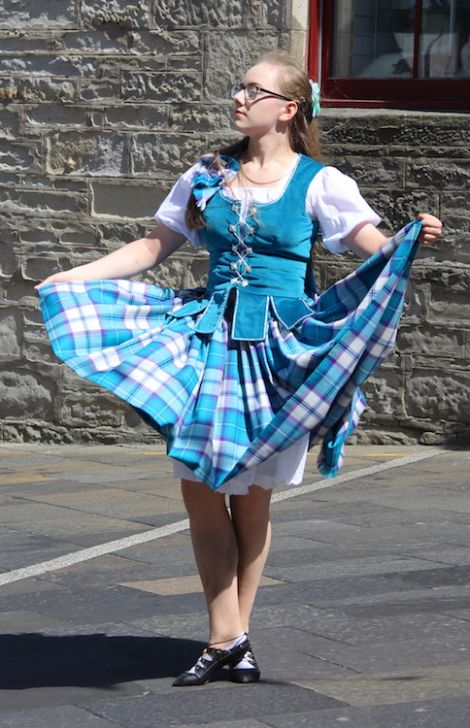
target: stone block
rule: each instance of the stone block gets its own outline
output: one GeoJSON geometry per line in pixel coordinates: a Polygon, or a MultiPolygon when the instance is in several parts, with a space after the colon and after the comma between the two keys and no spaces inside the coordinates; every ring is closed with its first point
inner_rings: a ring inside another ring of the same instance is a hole
{"type": "Polygon", "coordinates": [[[168,126],[170,130],[187,131],[216,131],[231,130],[233,121],[233,108],[231,104],[224,105],[218,104],[215,108],[200,104],[188,106],[187,104],[172,104],[169,109],[169,115],[168,126]]]}
{"type": "Polygon", "coordinates": [[[284,29],[291,26],[289,15],[290,4],[282,0],[237,0],[231,3],[227,0],[223,1],[217,5],[213,3],[195,3],[188,0],[181,2],[174,0],[167,0],[156,3],[155,14],[155,21],[158,27],[173,28],[199,26],[211,28],[234,28],[245,29],[270,27],[284,29]]]}
{"type": "Polygon", "coordinates": [[[57,361],[51,347],[49,339],[46,333],[45,327],[39,310],[24,313],[23,332],[23,357],[26,362],[44,362],[48,364],[56,364],[57,361]]]}
{"type": "Polygon", "coordinates": [[[443,191],[441,195],[441,217],[444,222],[445,227],[444,234],[446,240],[450,237],[453,239],[457,238],[466,233],[470,233],[470,220],[467,212],[470,206],[470,191],[462,190],[455,190],[451,192],[443,191]]]}
{"type": "Polygon", "coordinates": [[[405,126],[401,115],[386,113],[386,114],[372,110],[341,109],[340,116],[336,111],[332,112],[320,122],[323,134],[327,135],[329,144],[350,145],[361,145],[369,147],[379,146],[382,154],[384,145],[395,144],[400,144],[404,142],[404,136],[405,126]]]}
{"type": "Polygon", "coordinates": [[[392,189],[387,191],[364,187],[361,191],[369,204],[381,216],[384,228],[391,234],[398,231],[408,222],[415,219],[419,212],[434,212],[439,210],[439,196],[437,191],[425,190],[412,190],[400,191],[392,189]]]}
{"type": "Polygon", "coordinates": [[[7,140],[5,139],[13,140],[17,139],[19,132],[19,119],[20,107],[12,107],[9,109],[4,109],[0,110],[0,127],[2,131],[2,140],[7,140]]]}
{"type": "Polygon", "coordinates": [[[444,145],[455,147],[463,147],[468,148],[468,115],[460,114],[433,115],[428,113],[416,115],[409,112],[405,114],[405,122],[403,126],[402,139],[416,149],[421,147],[438,148],[444,145]]]}
{"type": "Polygon", "coordinates": [[[109,30],[148,27],[149,20],[148,9],[149,3],[142,0],[136,0],[130,3],[124,0],[87,0],[82,0],[81,9],[81,25],[85,28],[105,28],[109,30]]]}
{"type": "Polygon", "coordinates": [[[69,427],[84,427],[91,428],[103,426],[119,427],[122,421],[122,417],[114,399],[109,395],[100,390],[89,393],[84,392],[80,387],[77,392],[62,391],[59,416],[59,420],[61,425],[69,427]]]}
{"type": "Polygon", "coordinates": [[[54,26],[60,28],[76,26],[77,18],[77,0],[55,0],[51,2],[47,0],[37,0],[33,3],[29,0],[1,0],[0,4],[1,28],[12,28],[16,30],[20,28],[32,28],[45,31],[54,26]]]}
{"type": "Polygon", "coordinates": [[[32,130],[50,127],[54,129],[58,127],[85,127],[89,124],[88,117],[88,110],[86,107],[68,106],[56,104],[38,105],[24,109],[24,120],[25,128],[31,128],[32,130]]]}
{"type": "Polygon", "coordinates": [[[99,235],[100,244],[110,251],[126,243],[130,242],[143,236],[151,226],[145,226],[136,222],[100,222],[95,225],[99,235]]]}
{"type": "Polygon", "coordinates": [[[9,361],[19,359],[21,355],[22,333],[22,320],[18,311],[7,309],[0,309],[0,359],[5,359],[9,361]]]}
{"type": "Polygon", "coordinates": [[[61,80],[50,78],[22,78],[9,76],[5,78],[0,78],[0,99],[6,102],[17,101],[29,103],[39,101],[56,101],[70,102],[76,100],[78,83],[77,79],[69,80],[61,80]]]}
{"type": "Polygon", "coordinates": [[[378,372],[367,380],[363,387],[367,402],[371,412],[383,415],[390,415],[397,418],[404,416],[403,392],[403,373],[398,369],[391,369],[381,368],[378,372]]]}
{"type": "Polygon", "coordinates": [[[447,190],[452,189],[462,190],[470,187],[470,159],[466,160],[449,160],[445,159],[423,160],[416,160],[412,158],[407,161],[407,186],[411,188],[416,187],[427,187],[447,190]]]}
{"type": "Polygon", "coordinates": [[[91,184],[92,198],[92,214],[96,216],[111,216],[123,218],[149,218],[153,216],[159,205],[166,195],[167,190],[155,185],[145,185],[140,182],[136,184],[116,183],[96,180],[91,184]]]}
{"type": "Polygon", "coordinates": [[[402,320],[411,322],[412,321],[416,322],[426,320],[430,295],[430,284],[420,282],[416,280],[414,276],[417,264],[412,270],[407,289],[402,320]]]}
{"type": "MultiPolygon", "coordinates": [[[[470,158],[470,148],[462,146],[437,145],[428,147],[422,145],[419,149],[419,158],[433,160],[439,158],[465,160],[470,158]]],[[[415,156],[417,148],[413,145],[404,145],[403,147],[395,146],[391,146],[388,150],[388,155],[398,156],[403,158],[415,156]]]]}
{"type": "MultiPolygon", "coordinates": [[[[321,125],[321,117],[319,117],[318,122],[321,151],[325,162],[341,168],[343,159],[357,157],[377,159],[377,148],[374,144],[369,145],[365,143],[352,144],[335,142],[331,142],[328,131],[328,125],[321,125]]],[[[385,160],[391,158],[388,147],[384,147],[380,152],[381,158],[385,160]]]]}
{"type": "Polygon", "coordinates": [[[0,142],[0,170],[11,171],[18,171],[22,172],[31,170],[35,164],[34,152],[31,148],[31,144],[17,143],[10,142],[0,142]]]}
{"type": "Polygon", "coordinates": [[[404,170],[404,161],[387,158],[362,159],[359,157],[351,156],[341,161],[339,167],[342,172],[352,177],[356,181],[358,185],[383,187],[388,188],[399,189],[403,188],[405,183],[404,170]]]}
{"type": "Polygon", "coordinates": [[[465,356],[465,342],[466,332],[462,329],[452,329],[448,325],[442,326],[431,326],[423,322],[420,326],[412,325],[413,326],[402,325],[398,333],[397,342],[398,349],[402,352],[426,353],[430,357],[430,361],[433,361],[435,355],[442,357],[446,356],[459,358],[465,356]]]}
{"type": "Polygon", "coordinates": [[[169,60],[164,56],[147,56],[138,54],[123,61],[119,60],[119,69],[121,73],[128,70],[138,72],[152,72],[165,71],[169,70],[169,60]]]}
{"type": "Polygon", "coordinates": [[[156,30],[149,31],[141,29],[132,33],[129,40],[129,48],[131,53],[146,55],[162,55],[168,58],[170,64],[174,60],[175,56],[181,53],[187,54],[201,52],[202,35],[196,30],[187,30],[183,31],[160,28],[156,30]]]}
{"type": "Polygon", "coordinates": [[[51,257],[41,256],[30,256],[21,264],[21,270],[24,281],[30,282],[29,285],[43,280],[53,273],[73,267],[74,261],[71,255],[63,254],[60,256],[51,257]]]}
{"type": "Polygon", "coordinates": [[[2,190],[0,194],[0,209],[9,214],[22,215],[27,214],[35,217],[52,216],[64,218],[68,218],[82,214],[86,211],[87,200],[62,192],[58,192],[26,190],[25,191],[17,190],[6,191],[2,190]]]}
{"type": "Polygon", "coordinates": [[[245,25],[244,16],[245,6],[252,4],[243,0],[220,0],[216,3],[196,3],[189,0],[163,0],[155,3],[154,18],[157,27],[173,28],[196,27],[204,26],[220,28],[240,28],[245,25]]]}
{"type": "Polygon", "coordinates": [[[0,201],[0,209],[5,213],[23,216],[22,215],[26,214],[37,217],[51,216],[63,218],[69,218],[83,213],[86,209],[86,205],[87,201],[79,197],[62,192],[46,192],[42,190],[13,190],[10,192],[3,191],[0,201]]]}
{"type": "Polygon", "coordinates": [[[25,282],[22,277],[21,266],[16,275],[9,280],[3,283],[2,298],[6,305],[31,307],[37,304],[37,296],[33,288],[34,281],[25,282]]]}
{"type": "Polygon", "coordinates": [[[199,258],[201,257],[195,257],[188,266],[187,276],[188,276],[187,286],[191,288],[196,287],[205,287],[207,284],[207,280],[209,265],[208,257],[199,258]]]}
{"type": "Polygon", "coordinates": [[[118,130],[144,130],[151,131],[167,129],[169,125],[168,120],[168,115],[172,111],[173,105],[164,104],[148,106],[138,104],[134,105],[128,105],[110,106],[105,109],[104,122],[105,128],[110,128],[118,130]]]}
{"type": "Polygon", "coordinates": [[[206,81],[204,87],[204,97],[209,100],[220,99],[226,100],[231,84],[238,79],[262,53],[277,49],[280,45],[280,39],[276,32],[247,30],[243,32],[235,31],[229,34],[218,32],[210,33],[207,37],[206,74],[206,81]]]}
{"type": "Polygon", "coordinates": [[[46,419],[53,416],[53,400],[57,392],[57,382],[52,373],[43,375],[37,368],[34,373],[23,367],[15,367],[10,364],[5,364],[0,369],[0,413],[2,418],[14,417],[22,419],[26,417],[33,418],[38,417],[46,419]]]}
{"type": "Polygon", "coordinates": [[[61,50],[95,54],[118,55],[127,55],[132,41],[132,35],[130,29],[116,25],[99,30],[89,30],[78,32],[67,32],[62,34],[61,37],[56,39],[56,43],[61,50]]]}
{"type": "Polygon", "coordinates": [[[60,49],[59,39],[64,31],[60,29],[51,30],[47,33],[47,37],[43,37],[43,31],[34,32],[32,28],[27,36],[23,36],[4,28],[0,28],[0,53],[22,54],[30,52],[41,53],[49,52],[53,49],[60,49]]]}
{"type": "Polygon", "coordinates": [[[81,100],[92,102],[102,103],[104,100],[111,99],[115,101],[119,99],[121,90],[121,82],[117,79],[112,79],[106,78],[104,79],[84,79],[80,84],[79,96],[81,100]]]}
{"type": "Polygon", "coordinates": [[[0,171],[0,187],[5,187],[7,188],[13,186],[21,186],[21,176],[18,174],[14,174],[10,172],[6,171],[0,171]]]}
{"type": "Polygon", "coordinates": [[[181,259],[175,254],[157,266],[146,273],[144,279],[150,282],[163,287],[169,287],[177,289],[184,289],[187,287],[186,280],[186,261],[181,259]]]}
{"type": "Polygon", "coordinates": [[[201,98],[202,90],[202,79],[200,73],[187,71],[183,73],[171,72],[139,72],[123,70],[121,74],[121,87],[120,91],[122,99],[129,101],[146,101],[183,102],[187,103],[197,101],[201,98]]]}
{"type": "Polygon", "coordinates": [[[25,331],[23,350],[23,360],[26,365],[26,362],[30,363],[34,366],[38,363],[56,364],[56,359],[49,343],[45,338],[41,341],[29,336],[27,332],[25,331]]]}
{"type": "Polygon", "coordinates": [[[448,368],[442,370],[437,367],[434,360],[432,369],[415,369],[411,378],[407,384],[405,406],[407,414],[413,417],[420,417],[444,421],[457,421],[461,423],[470,423],[470,375],[465,372],[453,371],[448,368]]]}
{"type": "Polygon", "coordinates": [[[444,323],[465,322],[470,321],[470,302],[468,294],[470,281],[470,271],[456,271],[455,274],[443,275],[440,281],[432,285],[431,290],[432,290],[431,297],[429,304],[429,322],[438,321],[444,323]]]}
{"type": "Polygon", "coordinates": [[[86,179],[72,178],[60,176],[56,177],[51,175],[33,174],[24,174],[21,180],[23,188],[31,190],[56,191],[74,193],[84,195],[88,193],[87,183],[86,179]]]}
{"type": "Polygon", "coordinates": [[[89,131],[85,132],[64,132],[51,135],[47,140],[47,161],[48,171],[54,174],[87,175],[103,175],[113,177],[128,174],[128,158],[127,141],[125,137],[112,132],[104,132],[89,131]]]}
{"type": "Polygon", "coordinates": [[[131,148],[132,168],[134,175],[143,175],[147,177],[151,174],[168,177],[181,173],[194,164],[199,157],[206,151],[206,141],[199,135],[190,135],[156,134],[136,133],[133,138],[131,148]]]}
{"type": "Polygon", "coordinates": [[[90,57],[49,55],[24,54],[15,56],[6,55],[4,56],[0,55],[0,74],[29,75],[34,74],[35,76],[84,77],[95,77],[103,74],[99,62],[90,57]]]}
{"type": "Polygon", "coordinates": [[[8,232],[0,231],[0,276],[10,277],[18,270],[19,262],[17,257],[13,248],[13,241],[8,237],[8,232]]]}

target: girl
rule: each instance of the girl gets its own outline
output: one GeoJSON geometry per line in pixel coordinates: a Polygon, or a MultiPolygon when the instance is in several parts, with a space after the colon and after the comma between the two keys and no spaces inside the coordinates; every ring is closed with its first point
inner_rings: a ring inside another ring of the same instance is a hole
{"type": "Polygon", "coordinates": [[[326,475],[334,475],[341,463],[344,442],[365,407],[359,386],[393,346],[409,268],[418,242],[432,244],[441,233],[441,221],[426,213],[389,241],[375,228],[380,219],[359,194],[356,184],[336,169],[320,163],[315,116],[318,110],[317,89],[286,55],[278,52],[262,57],[232,89],[235,128],[244,138],[229,148],[203,158],[180,178],[156,214],[156,226],[149,234],[96,261],[49,277],[39,287],[42,309],[55,352],[76,371],[124,398],[165,436],[189,515],[193,548],[208,606],[210,630],[208,646],[194,666],[175,679],[176,686],[204,684],[221,666],[229,665],[233,681],[255,682],[260,674],[248,640],[249,620],[270,543],[269,504],[272,486],[301,482],[308,447],[321,440],[319,468],[326,475]],[[165,260],[188,238],[209,248],[210,271],[206,289],[179,291],[125,280],[165,260]],[[310,253],[319,227],[330,251],[351,250],[367,259],[355,272],[320,295],[315,292],[310,253]],[[230,512],[224,499],[229,494],[230,512]]]}

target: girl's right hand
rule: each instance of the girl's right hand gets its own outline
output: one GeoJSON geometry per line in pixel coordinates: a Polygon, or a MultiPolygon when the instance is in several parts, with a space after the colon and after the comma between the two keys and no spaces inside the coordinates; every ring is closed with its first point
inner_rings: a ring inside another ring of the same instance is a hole
{"type": "Polygon", "coordinates": [[[55,273],[49,276],[34,287],[36,290],[48,283],[58,283],[76,281],[80,280],[84,280],[84,276],[79,274],[78,272],[73,269],[69,270],[55,273]]]}

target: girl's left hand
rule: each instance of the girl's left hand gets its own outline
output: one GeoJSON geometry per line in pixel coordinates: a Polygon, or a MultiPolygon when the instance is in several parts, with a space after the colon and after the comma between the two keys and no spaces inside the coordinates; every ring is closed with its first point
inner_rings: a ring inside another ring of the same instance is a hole
{"type": "Polygon", "coordinates": [[[443,226],[441,221],[436,217],[430,214],[424,213],[420,213],[417,218],[422,221],[423,225],[418,239],[421,244],[426,245],[432,245],[442,233],[443,226]]]}

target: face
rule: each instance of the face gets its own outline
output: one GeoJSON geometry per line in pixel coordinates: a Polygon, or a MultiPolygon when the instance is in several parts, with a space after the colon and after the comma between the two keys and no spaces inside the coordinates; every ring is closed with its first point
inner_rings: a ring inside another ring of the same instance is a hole
{"type": "MultiPolygon", "coordinates": [[[[287,123],[295,114],[297,107],[296,103],[270,95],[264,91],[259,93],[255,98],[251,100],[245,96],[244,90],[240,90],[232,99],[234,103],[234,127],[243,134],[249,136],[260,136],[277,128],[279,122],[287,123]]],[[[266,63],[261,63],[249,69],[240,81],[245,86],[252,84],[282,95],[278,80],[279,67],[266,63]]]]}

